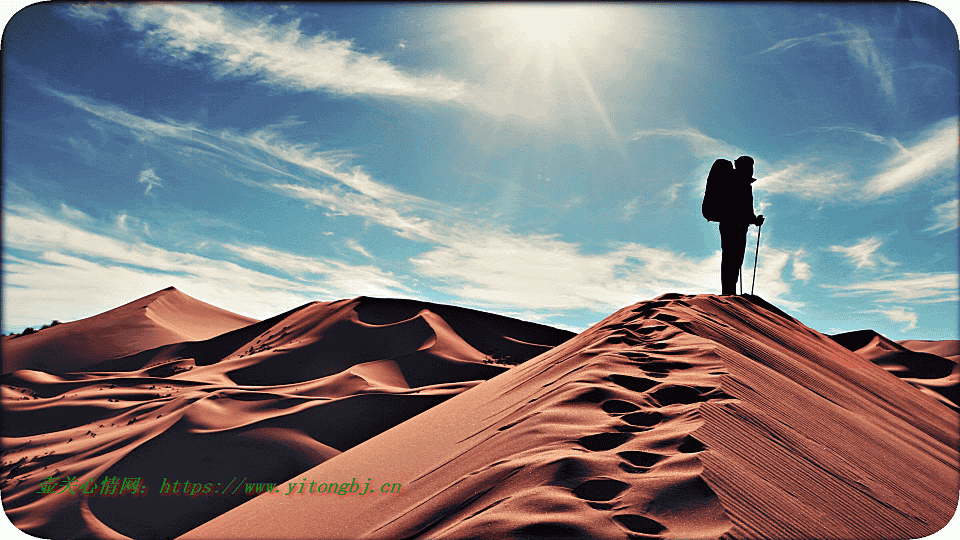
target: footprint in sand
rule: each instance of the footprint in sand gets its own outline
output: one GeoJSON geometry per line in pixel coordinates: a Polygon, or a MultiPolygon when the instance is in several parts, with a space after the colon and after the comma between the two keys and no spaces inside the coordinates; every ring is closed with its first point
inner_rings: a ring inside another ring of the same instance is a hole
{"type": "Polygon", "coordinates": [[[640,408],[638,405],[625,401],[617,399],[611,399],[603,403],[601,407],[605,412],[614,414],[619,413],[625,413],[635,411],[640,408]]]}
{"type": "Polygon", "coordinates": [[[588,480],[582,483],[573,490],[573,493],[579,498],[590,501],[608,501],[616,497],[625,491],[631,485],[625,482],[613,479],[603,478],[588,480]]]}
{"type": "Polygon", "coordinates": [[[666,530],[665,526],[654,520],[643,516],[632,514],[621,514],[613,517],[614,520],[632,532],[643,534],[656,535],[661,533],[666,530]]]}
{"type": "Polygon", "coordinates": [[[642,473],[646,472],[657,463],[664,459],[665,455],[641,451],[623,451],[616,454],[627,461],[619,464],[620,469],[630,473],[642,473]]]}
{"type": "Polygon", "coordinates": [[[671,303],[667,301],[651,301],[642,304],[635,309],[634,312],[639,313],[650,311],[663,307],[671,303]]]}
{"type": "Polygon", "coordinates": [[[636,392],[644,392],[660,384],[660,382],[645,378],[640,378],[627,375],[615,374],[608,375],[608,380],[609,380],[623,387],[636,392]]]}
{"type": "Polygon", "coordinates": [[[664,415],[656,411],[650,412],[641,411],[622,416],[620,419],[634,426],[649,428],[662,422],[664,418],[664,415]]]}
{"type": "Polygon", "coordinates": [[[699,387],[683,385],[676,385],[664,384],[649,393],[650,397],[656,400],[660,406],[666,406],[676,404],[693,404],[718,399],[731,399],[732,397],[716,387],[699,387]]]}
{"type": "Polygon", "coordinates": [[[664,330],[668,327],[664,325],[656,325],[654,326],[649,326],[637,328],[632,330],[635,334],[646,335],[664,330]]]}
{"type": "Polygon", "coordinates": [[[651,361],[643,364],[642,369],[651,377],[662,378],[666,377],[671,373],[675,371],[691,368],[694,366],[690,363],[678,361],[651,361]]]}
{"type": "Polygon", "coordinates": [[[630,440],[634,436],[628,433],[612,432],[583,436],[577,442],[589,451],[603,451],[612,449],[620,446],[630,440]]]}

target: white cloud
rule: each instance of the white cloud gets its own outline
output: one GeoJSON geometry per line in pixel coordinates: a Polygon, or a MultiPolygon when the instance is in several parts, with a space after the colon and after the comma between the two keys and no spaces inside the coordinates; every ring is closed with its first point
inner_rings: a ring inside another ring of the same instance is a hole
{"type": "Polygon", "coordinates": [[[267,186],[281,194],[327,208],[337,215],[352,215],[361,216],[374,222],[392,229],[401,237],[412,240],[427,241],[437,241],[441,239],[434,222],[379,203],[375,200],[361,194],[345,192],[333,187],[318,187],[293,184],[275,184],[267,186]]]}
{"type": "Polygon", "coordinates": [[[675,202],[678,197],[679,190],[683,184],[675,183],[669,187],[664,190],[665,195],[667,199],[667,203],[675,202]]]}
{"type": "Polygon", "coordinates": [[[934,207],[934,224],[924,231],[937,231],[936,234],[940,234],[957,230],[960,226],[960,200],[954,198],[952,201],[948,201],[934,207]]]}
{"type": "MultiPolygon", "coordinates": [[[[413,259],[421,274],[437,279],[445,292],[490,305],[504,305],[530,309],[589,309],[605,312],[668,292],[699,294],[719,290],[720,251],[704,259],[695,259],[668,251],[631,243],[613,247],[604,253],[584,254],[578,245],[548,235],[519,235],[505,231],[478,230],[447,239],[443,244],[413,259]]],[[[803,305],[781,297],[790,290],[780,275],[788,255],[769,249],[761,258],[757,280],[757,293],[772,301],[795,308],[803,305]]]]}
{"type": "MultiPolygon", "coordinates": [[[[6,206],[4,213],[4,247],[19,251],[13,255],[4,254],[4,289],[3,318],[5,327],[11,329],[47,322],[54,318],[64,321],[93,315],[172,285],[199,299],[235,312],[260,319],[267,318],[312,300],[345,298],[363,294],[397,297],[410,290],[389,273],[370,265],[356,266],[336,261],[322,261],[269,249],[249,246],[224,246],[242,259],[293,275],[291,279],[255,270],[233,262],[206,257],[183,251],[172,251],[137,240],[111,236],[109,226],[100,231],[88,220],[70,221],[56,217],[41,206],[6,206]]],[[[140,221],[124,213],[116,219],[126,235],[133,234],[127,223],[140,221]]]]}
{"type": "Polygon", "coordinates": [[[873,39],[865,28],[836,19],[838,30],[824,32],[806,37],[783,39],[759,54],[764,54],[776,51],[784,51],[800,45],[810,44],[827,47],[843,46],[847,48],[848,53],[853,60],[878,78],[881,89],[891,100],[894,96],[894,89],[891,64],[880,54],[873,39]]]}
{"type": "Polygon", "coordinates": [[[144,194],[148,194],[154,186],[162,187],[162,179],[158,176],[156,174],[153,169],[145,169],[139,173],[138,182],[147,184],[144,194]]]}
{"type": "MultiPolygon", "coordinates": [[[[323,208],[333,215],[358,216],[393,230],[399,237],[428,244],[428,250],[410,261],[423,275],[436,281],[438,289],[498,309],[550,310],[587,308],[605,311],[668,292],[700,293],[719,290],[719,252],[702,260],[635,244],[607,247],[596,254],[585,254],[580,246],[551,236],[512,233],[507,229],[482,226],[455,209],[445,208],[435,202],[402,193],[391,186],[376,181],[359,168],[343,169],[344,152],[319,152],[315,147],[290,144],[273,128],[246,134],[228,132],[210,133],[196,126],[142,119],[111,106],[99,105],[83,99],[59,94],[62,99],[104,119],[124,126],[155,144],[174,144],[176,149],[201,147],[209,157],[267,173],[264,180],[253,181],[236,174],[233,179],[323,208]]],[[[361,272],[357,268],[341,269],[296,256],[282,256],[257,246],[226,246],[234,255],[298,277],[309,271],[325,275],[322,283],[348,287],[367,287],[382,296],[386,290],[396,296],[404,291],[398,280],[387,274],[361,272]]],[[[768,299],[794,308],[803,304],[781,298],[790,290],[780,275],[790,256],[767,249],[758,270],[757,292],[768,299]]],[[[689,129],[678,135],[690,139],[699,152],[725,145],[689,129]]]]}
{"type": "Polygon", "coordinates": [[[842,126],[836,126],[834,127],[827,127],[817,128],[813,130],[820,133],[835,131],[843,131],[858,135],[865,139],[887,147],[899,152],[906,150],[896,138],[886,137],[850,127],[842,126]]]}
{"type": "Polygon", "coordinates": [[[621,208],[621,220],[628,222],[632,220],[638,213],[638,208],[641,201],[641,198],[638,196],[631,199],[624,204],[621,208]]]}
{"type": "Polygon", "coordinates": [[[809,263],[802,261],[806,254],[804,249],[800,249],[793,253],[793,265],[792,269],[793,279],[800,280],[806,285],[813,276],[809,263]]]}
{"type": "Polygon", "coordinates": [[[45,91],[76,107],[130,129],[141,142],[157,136],[171,137],[183,139],[189,139],[191,130],[187,127],[168,123],[158,122],[140,117],[129,113],[115,106],[96,103],[94,100],[68,94],[47,88],[40,88],[45,91]]]}
{"type": "Polygon", "coordinates": [[[74,17],[87,20],[98,24],[110,19],[109,13],[112,8],[109,4],[100,4],[89,3],[85,4],[70,4],[67,11],[74,17]]]}
{"type": "Polygon", "coordinates": [[[918,317],[914,311],[900,307],[895,307],[884,310],[877,310],[876,313],[880,313],[884,315],[893,322],[902,322],[909,323],[901,330],[905,332],[916,328],[918,317]]]}
{"type": "Polygon", "coordinates": [[[351,249],[369,258],[373,258],[373,255],[369,253],[366,249],[355,240],[353,239],[347,239],[347,246],[351,249]]]}
{"type": "Polygon", "coordinates": [[[231,176],[238,181],[326,208],[335,214],[363,216],[393,229],[403,238],[432,241],[438,237],[427,220],[410,215],[415,208],[437,214],[441,212],[439,205],[425,199],[405,194],[388,185],[375,181],[357,166],[345,171],[342,164],[350,155],[342,150],[318,151],[314,146],[293,144],[284,140],[274,126],[245,134],[238,134],[230,131],[208,132],[194,125],[177,123],[171,120],[159,122],[133,115],[117,107],[48,89],[47,91],[68,103],[108,121],[129,129],[143,142],[155,144],[176,144],[176,151],[201,152],[209,158],[223,160],[289,180],[294,183],[261,183],[237,175],[231,176]],[[320,185],[306,172],[337,181],[335,185],[320,185]],[[290,165],[297,167],[291,172],[290,165]]]}
{"type": "Polygon", "coordinates": [[[743,153],[740,149],[723,141],[704,134],[694,127],[681,129],[652,129],[636,131],[630,140],[635,141],[647,137],[664,137],[680,139],[686,142],[690,147],[691,152],[698,158],[717,158],[725,156],[732,160],[743,153]]]}
{"type": "Polygon", "coordinates": [[[133,29],[144,34],[145,44],[178,61],[188,61],[197,56],[207,57],[219,76],[253,77],[269,85],[301,91],[322,91],[348,95],[361,94],[383,97],[397,97],[439,101],[459,100],[465,95],[464,82],[451,81],[439,75],[430,77],[407,74],[377,55],[358,52],[351,41],[335,39],[325,34],[310,36],[301,31],[298,19],[282,25],[273,24],[269,18],[254,19],[213,4],[171,3],[140,3],[115,8],[133,29]]]}
{"type": "Polygon", "coordinates": [[[838,171],[818,170],[805,163],[796,163],[783,166],[771,172],[758,175],[758,181],[754,184],[754,188],[769,193],[789,193],[803,198],[817,200],[827,200],[832,199],[849,191],[852,185],[846,174],[838,171]]]}
{"type": "Polygon", "coordinates": [[[952,176],[956,181],[958,158],[958,140],[959,136],[957,118],[950,118],[936,124],[926,131],[917,143],[905,148],[882,164],[882,172],[874,177],[864,186],[863,195],[868,198],[875,198],[899,190],[907,188],[926,180],[931,180],[941,174],[952,176]]]}
{"type": "Polygon", "coordinates": [[[303,281],[316,281],[316,276],[322,276],[322,283],[333,292],[344,297],[350,297],[361,295],[397,297],[413,291],[389,273],[370,265],[357,266],[330,260],[323,261],[309,257],[287,253],[264,246],[222,244],[223,247],[242,258],[294,276],[303,281]]]}
{"type": "Polygon", "coordinates": [[[61,203],[60,208],[61,214],[65,217],[70,220],[77,221],[85,221],[89,222],[93,219],[85,213],[81,211],[68,206],[68,205],[61,203]]]}
{"type": "Polygon", "coordinates": [[[911,302],[931,303],[936,302],[960,302],[960,295],[958,291],[960,284],[957,273],[905,273],[901,276],[841,286],[823,286],[838,291],[837,296],[864,295],[869,294],[878,295],[878,301],[911,302]]]}
{"type": "Polygon", "coordinates": [[[878,261],[888,266],[896,265],[877,251],[883,243],[879,238],[875,237],[862,239],[859,243],[852,246],[830,246],[829,251],[840,253],[849,259],[858,269],[864,267],[875,268],[878,261]]]}

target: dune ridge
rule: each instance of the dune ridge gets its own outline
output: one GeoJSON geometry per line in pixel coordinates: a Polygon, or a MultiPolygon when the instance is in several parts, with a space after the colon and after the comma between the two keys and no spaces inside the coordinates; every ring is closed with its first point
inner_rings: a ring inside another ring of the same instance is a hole
{"type": "MultiPolygon", "coordinates": [[[[308,303],[264,321],[253,321],[205,338],[166,343],[138,339],[137,331],[173,327],[177,312],[198,306],[187,296],[169,289],[150,295],[156,304],[129,303],[132,322],[95,316],[84,337],[116,336],[107,358],[80,351],[75,366],[59,362],[54,372],[22,368],[1,375],[0,487],[5,509],[16,526],[44,538],[368,538],[372,539],[587,538],[593,539],[914,538],[934,533],[951,519],[960,487],[957,411],[946,398],[957,391],[952,375],[957,342],[893,342],[871,331],[825,337],[758,297],[668,294],[624,308],[580,334],[473,310],[418,301],[368,298],[308,303]],[[141,497],[37,493],[45,478],[142,477],[150,489],[141,497]],[[203,497],[159,496],[161,478],[233,486],[235,481],[278,484],[275,493],[203,497]],[[374,488],[364,496],[309,493],[315,484],[354,482],[374,488]],[[928,381],[942,382],[940,392],[929,391],[928,381]],[[286,496],[292,484],[307,490],[286,496]],[[399,492],[376,491],[382,483],[399,492]]],[[[47,347],[81,343],[74,333],[48,335],[47,347]]],[[[224,315],[212,310],[208,315],[216,326],[224,315]]],[[[23,357],[37,353],[20,344],[23,357]]]]}
{"type": "Polygon", "coordinates": [[[207,339],[255,323],[254,319],[237,314],[195,299],[172,286],[102,313],[76,321],[62,323],[31,334],[11,338],[4,337],[2,343],[2,374],[24,369],[43,371],[54,374],[85,370],[93,363],[128,355],[148,349],[174,343],[207,339]]]}
{"type": "Polygon", "coordinates": [[[290,477],[287,483],[351,479],[401,483],[403,495],[328,496],[267,494],[258,497],[182,535],[183,540],[210,538],[465,538],[727,538],[916,538],[932,534],[947,523],[955,510],[959,490],[956,411],[758,298],[669,294],[622,309],[592,328],[525,363],[488,380],[312,468],[290,477]]]}
{"type": "MultiPolygon", "coordinates": [[[[138,339],[139,327],[106,317],[94,316],[86,339],[96,339],[100,330],[117,335],[126,330],[128,343],[109,350],[131,350],[129,355],[99,360],[81,352],[74,367],[61,361],[55,374],[35,369],[18,369],[0,377],[3,408],[0,466],[0,486],[7,515],[17,526],[36,536],[51,538],[169,538],[182,533],[248,500],[246,495],[194,498],[158,495],[163,478],[228,484],[229,479],[276,483],[320,463],[511,367],[494,359],[520,361],[550,348],[574,335],[570,332],[467,309],[426,303],[361,297],[333,302],[311,302],[270,319],[249,324],[200,341],[185,341],[138,349],[156,342],[138,339]],[[150,490],[143,497],[108,497],[93,493],[39,493],[42,482],[49,477],[86,479],[141,477],[150,490]]],[[[61,334],[61,344],[52,333],[49,341],[59,346],[77,342],[73,334],[61,334]]],[[[142,321],[140,300],[126,315],[142,321]]],[[[172,294],[183,310],[195,305],[178,294],[172,294]]],[[[168,303],[159,305],[169,320],[177,311],[168,303]]],[[[145,298],[171,295],[168,289],[145,298]]]]}
{"type": "Polygon", "coordinates": [[[849,350],[854,352],[956,410],[960,409],[960,343],[956,340],[935,342],[914,340],[895,342],[871,330],[860,330],[830,336],[836,341],[849,350]]]}

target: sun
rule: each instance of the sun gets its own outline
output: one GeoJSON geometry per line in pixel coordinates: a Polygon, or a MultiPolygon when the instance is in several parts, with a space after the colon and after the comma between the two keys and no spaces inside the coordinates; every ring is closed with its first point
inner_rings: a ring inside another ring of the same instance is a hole
{"type": "Polygon", "coordinates": [[[596,10],[590,7],[582,5],[521,4],[519,5],[508,5],[491,11],[490,15],[502,24],[502,31],[518,41],[545,48],[567,47],[580,35],[595,30],[594,21],[596,10]]]}

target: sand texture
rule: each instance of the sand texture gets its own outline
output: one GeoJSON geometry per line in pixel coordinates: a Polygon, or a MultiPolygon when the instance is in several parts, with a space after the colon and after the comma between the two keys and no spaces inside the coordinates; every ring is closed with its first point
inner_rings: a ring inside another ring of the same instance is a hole
{"type": "MultiPolygon", "coordinates": [[[[4,509],[15,526],[43,538],[172,538],[250,499],[243,491],[222,496],[160,496],[162,479],[229,485],[229,481],[279,482],[310,468],[511,367],[503,362],[522,362],[574,336],[571,332],[472,310],[413,301],[360,298],[327,303],[314,302],[261,322],[253,321],[209,339],[160,345],[163,330],[207,317],[191,335],[199,336],[228,318],[222,310],[198,313],[198,302],[176,289],[166,289],[96,317],[62,325],[71,331],[55,333],[59,326],[37,332],[39,347],[65,349],[106,338],[104,359],[96,363],[94,354],[77,350],[69,359],[82,369],[72,372],[67,361],[57,360],[55,373],[33,369],[9,370],[0,380],[3,402],[0,478],[4,509]],[[83,494],[82,483],[89,478],[141,478],[148,488],[146,496],[83,494]],[[49,477],[79,480],[61,493],[37,493],[49,477]],[[158,307],[148,319],[173,322],[166,325],[144,323],[143,306],[158,307]],[[115,351],[137,352],[117,358],[115,351]],[[143,330],[151,339],[139,339],[143,330]],[[117,315],[124,312],[134,323],[117,315]]],[[[44,366],[43,357],[15,340],[4,342],[4,369],[11,346],[22,357],[44,366]]]]}
{"type": "Polygon", "coordinates": [[[959,421],[956,404],[957,342],[893,342],[868,330],[829,337],[809,328],[758,297],[668,294],[624,308],[579,335],[506,317],[423,302],[366,298],[311,304],[201,340],[165,343],[96,361],[88,358],[76,372],[21,369],[3,375],[2,493],[5,510],[18,527],[45,538],[320,539],[495,539],[572,538],[597,539],[878,539],[921,538],[942,529],[954,513],[960,488],[959,421]],[[143,477],[151,490],[143,496],[35,494],[49,476],[143,477]],[[226,484],[232,478],[277,483],[275,491],[257,496],[160,496],[160,477],[226,484]],[[333,482],[360,488],[342,495],[312,489],[333,482]]]}

